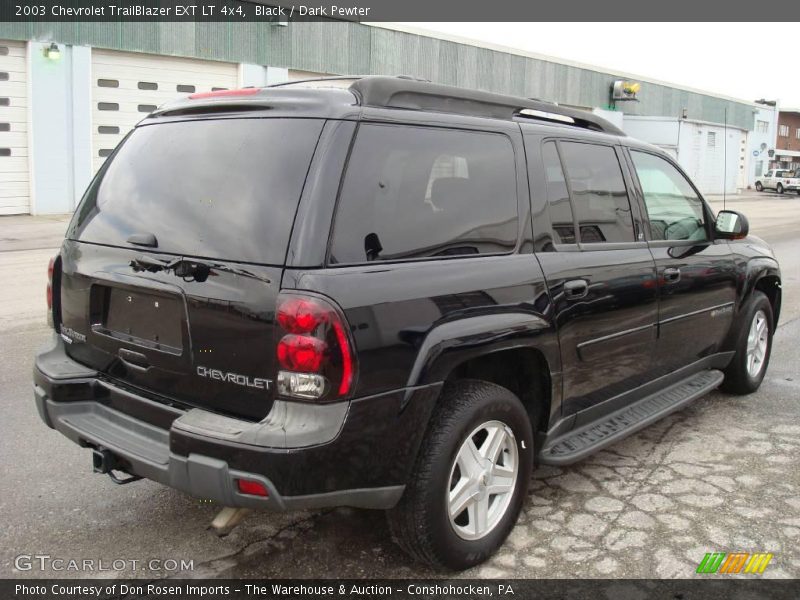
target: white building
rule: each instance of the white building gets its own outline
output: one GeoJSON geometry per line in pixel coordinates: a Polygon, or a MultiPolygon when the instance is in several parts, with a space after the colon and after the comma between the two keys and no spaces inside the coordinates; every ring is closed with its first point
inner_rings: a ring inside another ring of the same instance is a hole
{"type": "Polygon", "coordinates": [[[747,166],[748,131],[732,126],[695,120],[669,117],[653,117],[629,115],[625,114],[622,125],[623,130],[631,136],[658,146],[675,158],[699,188],[702,194],[733,194],[746,186],[745,174],[747,166]]]}
{"type": "Polygon", "coordinates": [[[778,127],[779,108],[776,102],[768,103],[764,101],[758,101],[755,106],[754,129],[748,134],[747,153],[745,164],[746,182],[746,188],[754,187],[755,180],[770,168],[776,146],[778,127]]]}

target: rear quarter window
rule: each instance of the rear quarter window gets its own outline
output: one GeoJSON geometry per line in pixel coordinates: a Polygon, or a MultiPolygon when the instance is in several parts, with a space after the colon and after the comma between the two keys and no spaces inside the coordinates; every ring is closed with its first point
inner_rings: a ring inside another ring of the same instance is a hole
{"type": "Polygon", "coordinates": [[[295,214],[311,159],[324,122],[318,119],[261,119],[256,118],[182,121],[137,127],[122,144],[89,187],[76,213],[68,236],[81,241],[128,247],[127,240],[134,233],[151,233],[158,239],[155,251],[181,255],[266,264],[283,264],[295,214]]]}
{"type": "Polygon", "coordinates": [[[330,254],[330,263],[347,264],[375,261],[505,253],[515,249],[518,229],[518,213],[514,154],[510,139],[500,134],[410,126],[362,124],[359,129],[340,194],[330,254]]]}

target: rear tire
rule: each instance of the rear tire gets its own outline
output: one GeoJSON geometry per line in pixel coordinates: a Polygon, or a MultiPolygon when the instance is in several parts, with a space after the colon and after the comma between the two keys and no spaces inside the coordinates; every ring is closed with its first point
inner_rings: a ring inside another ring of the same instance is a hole
{"type": "Polygon", "coordinates": [[[483,562],[500,547],[516,523],[527,493],[533,462],[533,435],[530,419],[520,400],[507,389],[494,384],[475,380],[460,380],[446,387],[438,403],[418,455],[414,471],[399,504],[388,512],[388,521],[393,537],[403,550],[416,559],[434,566],[455,570],[462,570],[483,562]]]}
{"type": "Polygon", "coordinates": [[[724,370],[725,378],[720,388],[726,392],[738,395],[752,394],[759,388],[767,370],[771,352],[774,322],[771,304],[766,295],[759,291],[754,291],[741,313],[741,318],[735,344],[735,354],[728,367],[724,370]]]}
{"type": "Polygon", "coordinates": [[[763,184],[762,186],[761,182],[756,182],[755,187],[758,192],[762,192],[764,189],[763,184]]]}
{"type": "Polygon", "coordinates": [[[784,188],[782,184],[778,183],[776,189],[777,193],[779,194],[783,194],[784,192],[784,188]]]}

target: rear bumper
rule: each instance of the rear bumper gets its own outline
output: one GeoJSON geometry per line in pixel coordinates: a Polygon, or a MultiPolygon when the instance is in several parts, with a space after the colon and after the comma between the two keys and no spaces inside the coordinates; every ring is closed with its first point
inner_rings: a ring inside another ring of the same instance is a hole
{"type": "Polygon", "coordinates": [[[318,405],[276,401],[269,415],[258,424],[196,409],[185,411],[156,402],[121,387],[69,358],[60,339],[55,337],[53,345],[38,355],[34,369],[34,397],[41,418],[45,423],[83,447],[107,449],[129,472],[226,506],[287,510],[340,506],[386,509],[395,505],[402,494],[438,391],[438,385],[402,390],[337,404],[318,405]],[[261,481],[269,492],[268,498],[241,494],[235,485],[238,478],[261,481]]]}

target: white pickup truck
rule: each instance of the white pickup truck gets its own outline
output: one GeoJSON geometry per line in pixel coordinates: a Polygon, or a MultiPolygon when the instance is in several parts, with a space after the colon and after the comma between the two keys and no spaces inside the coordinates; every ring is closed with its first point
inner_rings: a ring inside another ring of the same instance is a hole
{"type": "Polygon", "coordinates": [[[800,194],[800,170],[771,169],[756,180],[755,187],[758,192],[763,191],[768,189],[777,191],[777,193],[782,194],[786,191],[793,191],[800,194]]]}

